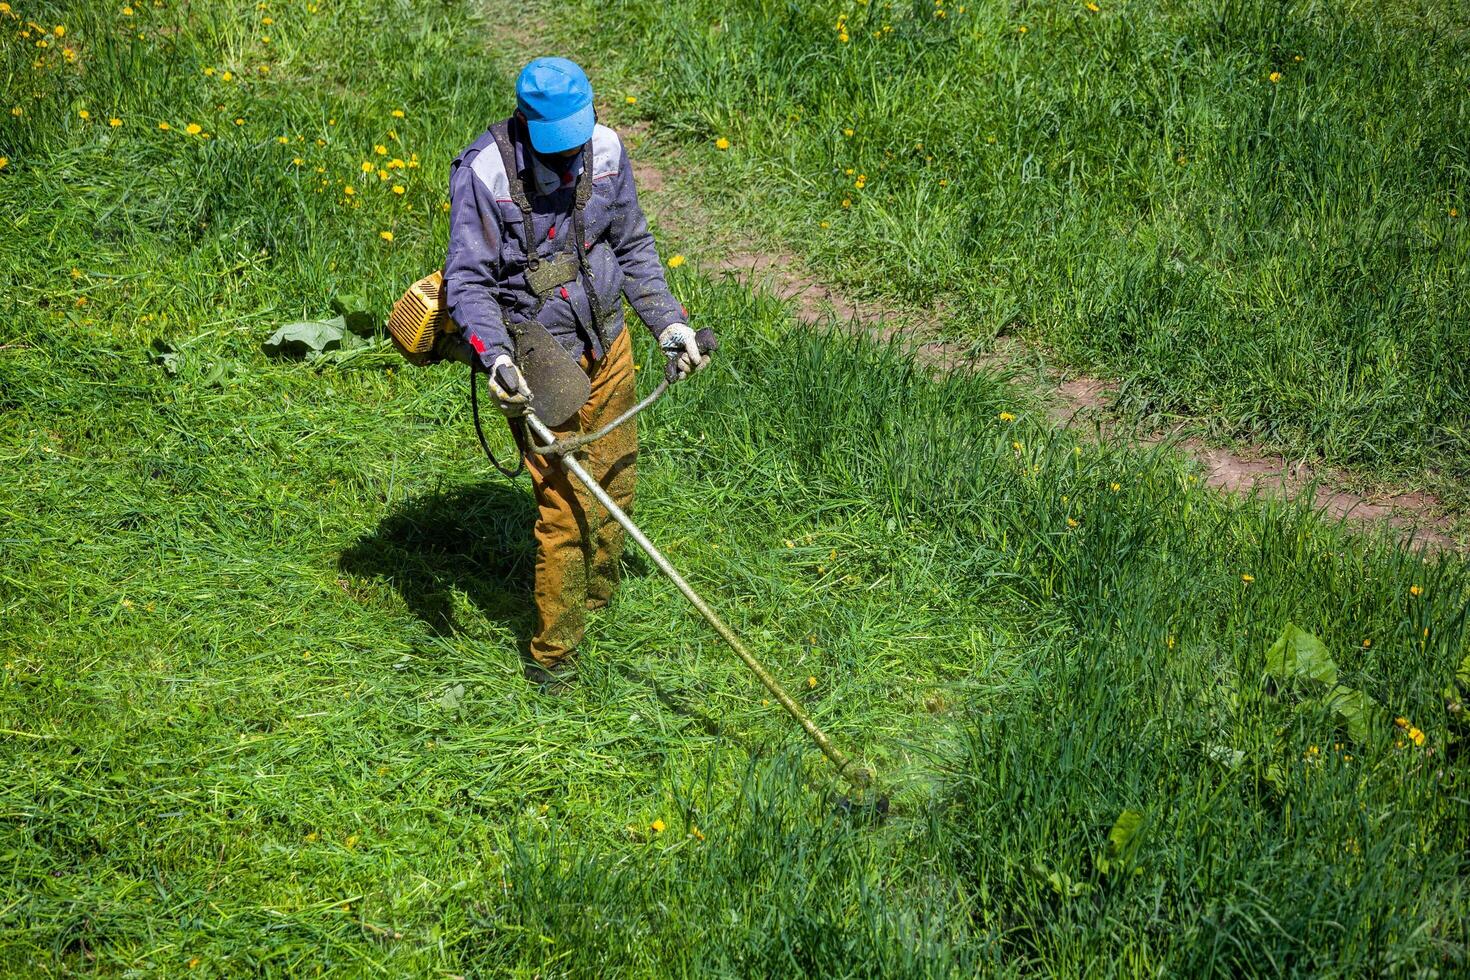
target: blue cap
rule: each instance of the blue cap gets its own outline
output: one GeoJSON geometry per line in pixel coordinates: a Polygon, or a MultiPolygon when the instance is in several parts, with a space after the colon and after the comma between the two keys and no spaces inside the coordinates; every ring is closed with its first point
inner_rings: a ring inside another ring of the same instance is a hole
{"type": "Polygon", "coordinates": [[[516,82],[517,106],[526,118],[531,144],[540,153],[558,153],[584,144],[591,138],[595,123],[592,88],[585,72],[575,63],[565,58],[550,57],[534,59],[523,68],[516,82]]]}

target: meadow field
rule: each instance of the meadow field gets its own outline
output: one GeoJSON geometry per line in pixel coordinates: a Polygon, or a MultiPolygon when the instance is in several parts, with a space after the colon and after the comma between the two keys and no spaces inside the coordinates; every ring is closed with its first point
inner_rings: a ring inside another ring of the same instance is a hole
{"type": "Polygon", "coordinates": [[[724,141],[706,193],[852,291],[936,308],[938,333],[983,351],[999,336],[1019,336],[1070,365],[1121,382],[1117,407],[1142,423],[1198,422],[1209,433],[1418,480],[1426,467],[1464,480],[1470,464],[1470,10],[1450,0],[1311,2],[1123,0],[1074,3],[858,0],[829,4],[712,0],[581,2],[586,56],[638,102],[623,110],[691,143],[724,141]]]}
{"type": "MultiPolygon", "coordinates": [[[[1454,976],[1470,970],[1470,791],[1463,704],[1470,691],[1470,577],[1462,557],[1332,525],[1297,503],[1221,498],[1180,455],[1056,429],[1026,387],[987,371],[934,376],[900,346],[800,324],[781,303],[682,262],[668,274],[694,322],[722,335],[716,363],[645,416],[637,520],[843,747],[876,771],[888,815],[838,805],[831,768],[650,564],[634,556],[614,606],[594,619],[576,689],[550,699],[523,682],[517,653],[530,628],[531,494],[490,471],[473,437],[461,368],[410,369],[374,329],[361,345],[304,364],[260,349],[280,323],[367,308],[379,323],[404,285],[443,262],[448,161],[511,105],[511,77],[534,33],[506,31],[507,10],[460,3],[146,1],[138,3],[0,3],[0,210],[14,217],[0,254],[0,976],[284,976],[1454,976]]],[[[946,334],[984,343],[1003,327],[1118,379],[1143,402],[1370,470],[1465,472],[1465,334],[1465,16],[1446,4],[920,4],[896,7],[631,2],[558,8],[614,122],[640,122],[698,168],[718,212],[795,250],[845,285],[910,304],[944,299],[946,334]],[[986,102],[933,48],[981,65],[1001,95],[986,102]],[[965,107],[947,138],[937,118],[898,111],[907,97],[965,107]]],[[[644,378],[660,357],[639,337],[644,378]]],[[[697,243],[663,240],[665,259],[697,243]]]]}

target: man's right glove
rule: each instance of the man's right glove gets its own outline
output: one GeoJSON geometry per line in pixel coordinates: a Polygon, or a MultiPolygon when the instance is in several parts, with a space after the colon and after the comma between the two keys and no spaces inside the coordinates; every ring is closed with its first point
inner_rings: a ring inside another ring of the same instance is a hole
{"type": "Polygon", "coordinates": [[[509,355],[502,354],[495,359],[488,373],[490,390],[497,400],[498,408],[505,416],[513,418],[524,414],[528,405],[528,388],[520,372],[509,355]]]}
{"type": "Polygon", "coordinates": [[[666,327],[658,336],[658,341],[670,364],[674,369],[674,380],[682,380],[708,366],[710,359],[708,355],[713,346],[702,352],[695,331],[685,323],[673,323],[666,327]]]}

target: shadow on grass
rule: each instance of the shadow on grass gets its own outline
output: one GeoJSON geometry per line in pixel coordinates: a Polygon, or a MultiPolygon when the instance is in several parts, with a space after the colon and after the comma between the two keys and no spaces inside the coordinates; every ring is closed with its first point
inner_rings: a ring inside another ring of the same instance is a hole
{"type": "Polygon", "coordinates": [[[392,583],[412,612],[440,636],[455,635],[461,628],[454,618],[454,592],[462,593],[487,616],[508,626],[523,647],[528,641],[535,621],[532,593],[536,550],[532,531],[537,514],[534,501],[525,483],[492,482],[470,487],[461,487],[406,500],[384,518],[374,530],[342,553],[338,566],[350,575],[384,579],[392,583]]]}

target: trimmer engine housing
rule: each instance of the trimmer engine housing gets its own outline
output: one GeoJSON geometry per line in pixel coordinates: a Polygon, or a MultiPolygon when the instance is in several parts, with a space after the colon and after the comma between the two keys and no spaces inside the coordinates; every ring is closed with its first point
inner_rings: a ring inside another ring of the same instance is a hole
{"type": "Polygon", "coordinates": [[[444,305],[443,275],[437,270],[413,284],[394,305],[388,324],[389,333],[400,352],[409,362],[420,366],[430,364],[438,359],[435,353],[436,343],[441,336],[457,334],[460,328],[449,315],[444,305]]]}

